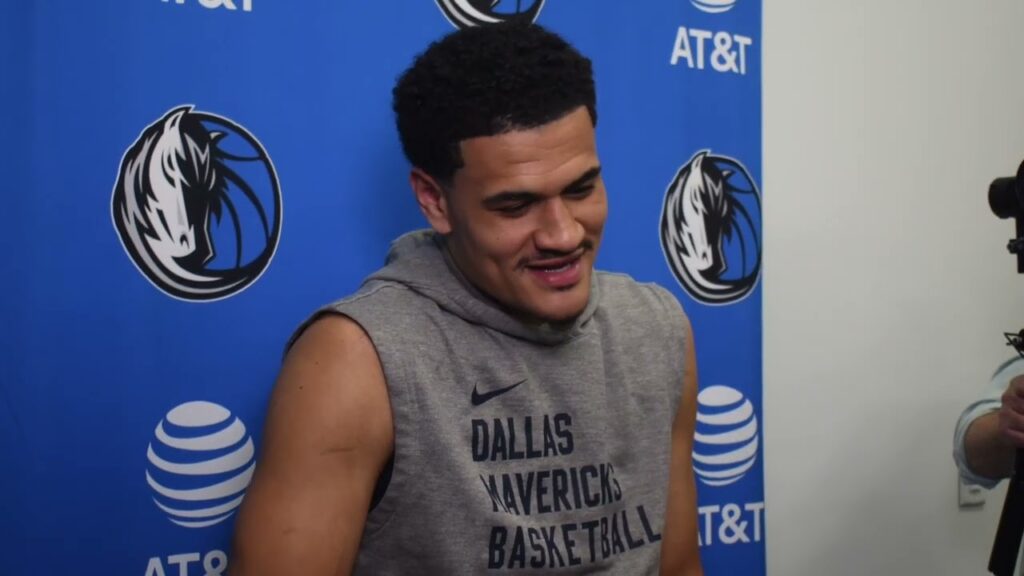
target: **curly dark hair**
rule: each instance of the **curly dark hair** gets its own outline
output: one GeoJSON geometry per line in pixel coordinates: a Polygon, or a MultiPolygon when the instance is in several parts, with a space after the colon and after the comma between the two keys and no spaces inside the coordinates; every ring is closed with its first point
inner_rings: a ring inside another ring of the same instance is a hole
{"type": "Polygon", "coordinates": [[[597,121],[595,89],[591,62],[562,38],[538,25],[513,22],[467,28],[451,33],[430,45],[399,78],[393,91],[393,107],[403,150],[411,163],[443,183],[449,183],[455,172],[464,165],[458,142],[466,139],[537,127],[558,119],[581,106],[586,107],[595,126],[597,121]]]}

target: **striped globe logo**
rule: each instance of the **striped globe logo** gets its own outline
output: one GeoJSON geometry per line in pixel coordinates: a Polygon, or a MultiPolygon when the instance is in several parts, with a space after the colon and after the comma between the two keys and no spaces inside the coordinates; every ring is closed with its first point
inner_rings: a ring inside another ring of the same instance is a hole
{"type": "Polygon", "coordinates": [[[709,13],[722,13],[728,11],[733,8],[737,0],[691,0],[691,3],[700,10],[709,13]]]}
{"type": "Polygon", "coordinates": [[[146,479],[153,492],[153,500],[174,524],[189,528],[201,528],[214,525],[227,519],[240,505],[255,468],[254,446],[243,422],[221,406],[207,401],[195,401],[182,404],[169,411],[155,428],[155,439],[148,445],[146,479]]]}
{"type": "Polygon", "coordinates": [[[725,486],[739,481],[756,461],[759,444],[758,424],[753,405],[740,391],[727,386],[715,385],[702,390],[698,395],[698,410],[693,453],[693,466],[696,476],[705,484],[711,486],[725,486]]]}

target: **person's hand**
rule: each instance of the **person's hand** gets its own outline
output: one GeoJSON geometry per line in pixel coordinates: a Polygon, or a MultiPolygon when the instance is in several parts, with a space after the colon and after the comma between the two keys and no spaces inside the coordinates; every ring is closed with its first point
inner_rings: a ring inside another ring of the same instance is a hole
{"type": "Polygon", "coordinates": [[[1015,448],[1024,448],[1024,375],[1013,378],[1002,396],[1002,405],[998,413],[998,425],[1000,436],[1005,442],[1015,448]]]}

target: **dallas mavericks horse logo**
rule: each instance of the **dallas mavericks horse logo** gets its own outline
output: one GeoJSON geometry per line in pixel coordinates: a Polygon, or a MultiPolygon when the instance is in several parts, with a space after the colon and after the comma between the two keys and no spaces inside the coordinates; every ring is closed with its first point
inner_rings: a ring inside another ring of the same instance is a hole
{"type": "Polygon", "coordinates": [[[759,279],[761,267],[761,212],[759,191],[745,167],[735,159],[712,154],[705,150],[699,152],[680,169],[666,192],[660,227],[662,248],[676,278],[691,296],[705,304],[726,304],[740,300],[752,291],[759,279]]]}
{"type": "Polygon", "coordinates": [[[529,7],[523,9],[523,0],[516,0],[514,10],[498,11],[498,5],[502,4],[502,0],[435,0],[447,18],[455,27],[462,28],[492,24],[513,20],[521,20],[531,23],[535,22],[546,0],[531,0],[529,7]]]}
{"type": "Polygon", "coordinates": [[[279,183],[269,156],[257,139],[239,125],[223,117],[182,106],[173,109],[145,129],[123,156],[112,200],[112,218],[124,248],[136,266],[153,285],[172,297],[193,301],[212,301],[238,293],[257,279],[266,268],[274,254],[280,236],[282,212],[279,183]]]}

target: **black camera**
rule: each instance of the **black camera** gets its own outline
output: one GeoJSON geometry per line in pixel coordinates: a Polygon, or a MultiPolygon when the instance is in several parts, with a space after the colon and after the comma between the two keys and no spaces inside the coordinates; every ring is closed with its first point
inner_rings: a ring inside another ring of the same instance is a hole
{"type": "Polygon", "coordinates": [[[1007,245],[1008,251],[1017,256],[1018,273],[1024,273],[1024,162],[1022,162],[1015,177],[1003,177],[993,180],[989,188],[989,205],[994,214],[1000,218],[1014,218],[1016,225],[1016,237],[1010,240],[1007,245]]]}
{"type": "MultiPolygon", "coordinates": [[[[1024,537],[1024,449],[1017,448],[1014,464],[1014,474],[1010,481],[988,565],[989,571],[996,576],[1012,576],[1021,542],[1024,537]]],[[[1010,240],[1007,245],[1008,251],[1016,256],[1018,273],[1024,273],[1024,162],[1022,162],[1015,177],[1004,177],[993,180],[989,188],[989,206],[998,218],[1014,218],[1015,222],[1016,237],[1010,240]]],[[[1008,345],[1016,349],[1019,355],[1024,356],[1024,328],[1018,333],[1004,333],[1008,345]]]]}

